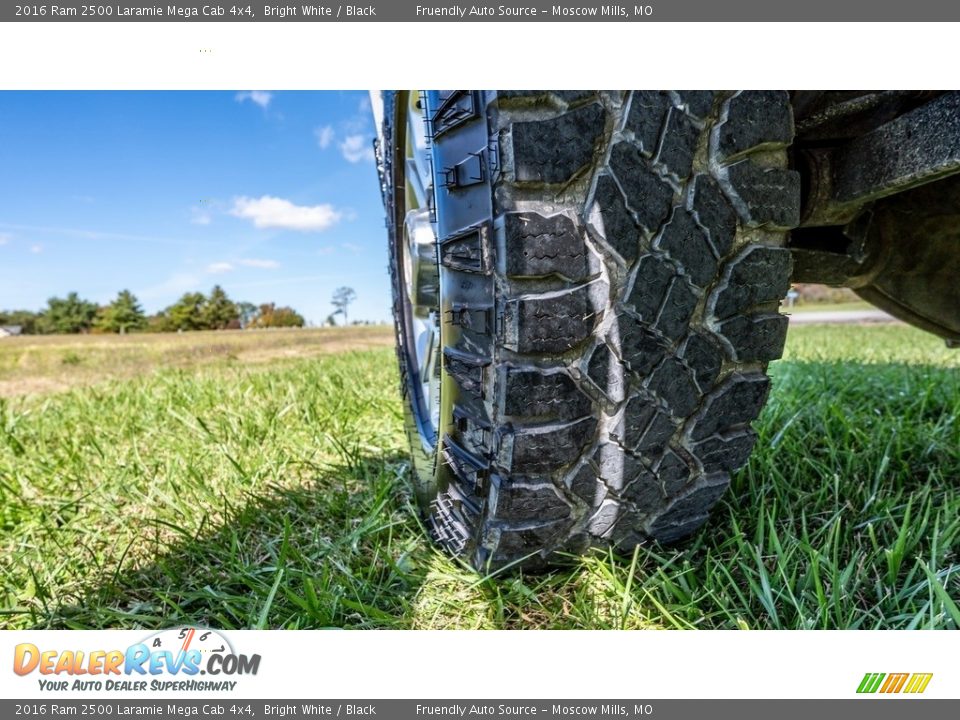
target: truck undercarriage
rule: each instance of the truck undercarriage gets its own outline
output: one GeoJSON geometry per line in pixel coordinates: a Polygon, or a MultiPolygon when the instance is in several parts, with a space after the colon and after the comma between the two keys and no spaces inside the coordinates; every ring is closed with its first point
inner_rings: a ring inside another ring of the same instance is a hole
{"type": "Polygon", "coordinates": [[[851,288],[865,299],[893,315],[946,339],[951,346],[960,343],[960,166],[960,93],[903,91],[855,92],[822,92],[800,91],[791,94],[797,130],[791,158],[801,177],[802,205],[800,225],[791,232],[787,245],[793,257],[793,280],[851,288]]]}

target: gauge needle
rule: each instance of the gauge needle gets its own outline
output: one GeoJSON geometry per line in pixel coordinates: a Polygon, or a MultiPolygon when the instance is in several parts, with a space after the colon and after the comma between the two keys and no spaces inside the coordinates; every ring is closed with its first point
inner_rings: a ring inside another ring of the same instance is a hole
{"type": "Polygon", "coordinates": [[[180,652],[186,652],[193,637],[195,633],[195,629],[191,628],[188,633],[185,639],[182,647],[180,652]]]}
{"type": "Polygon", "coordinates": [[[191,628],[185,638],[179,654],[177,660],[178,660],[177,664],[179,665],[183,658],[190,644],[195,633],[195,629],[191,628]]]}

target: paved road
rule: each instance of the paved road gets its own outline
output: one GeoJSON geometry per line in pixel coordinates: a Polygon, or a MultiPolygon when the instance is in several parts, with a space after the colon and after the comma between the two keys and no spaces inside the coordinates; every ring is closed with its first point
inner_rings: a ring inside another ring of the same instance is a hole
{"type": "Polygon", "coordinates": [[[824,311],[802,311],[789,314],[790,324],[820,324],[855,323],[897,322],[897,319],[878,309],[868,309],[864,310],[824,311]]]}

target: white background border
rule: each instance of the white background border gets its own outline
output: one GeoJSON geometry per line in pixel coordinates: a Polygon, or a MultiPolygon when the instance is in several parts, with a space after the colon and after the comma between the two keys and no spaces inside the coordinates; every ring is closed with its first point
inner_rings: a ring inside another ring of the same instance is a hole
{"type": "Polygon", "coordinates": [[[61,23],[0,24],[0,88],[11,89],[350,89],[465,86],[487,88],[499,85],[520,90],[536,87],[676,88],[905,89],[955,89],[958,82],[958,24],[946,23],[462,23],[120,23],[61,23]]]}

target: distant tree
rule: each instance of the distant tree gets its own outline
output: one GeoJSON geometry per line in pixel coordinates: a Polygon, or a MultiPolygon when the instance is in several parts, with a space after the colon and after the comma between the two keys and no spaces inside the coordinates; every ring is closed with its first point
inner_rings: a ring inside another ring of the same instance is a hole
{"type": "Polygon", "coordinates": [[[233,326],[239,326],[240,315],[237,306],[228,296],[221,286],[215,284],[202,309],[202,322],[205,329],[225,329],[233,326]]]}
{"type": "Polygon", "coordinates": [[[325,320],[325,325],[330,326],[336,326],[336,322],[335,315],[338,313],[334,312],[327,316],[325,320]]]}
{"type": "Polygon", "coordinates": [[[36,334],[38,331],[38,326],[39,314],[28,310],[10,310],[8,311],[0,311],[0,325],[9,326],[20,326],[22,334],[36,334]]]}
{"type": "Polygon", "coordinates": [[[334,292],[332,300],[332,304],[336,309],[333,315],[340,314],[344,315],[344,325],[348,325],[348,307],[356,298],[356,293],[351,287],[338,287],[334,292]]]}
{"type": "Polygon", "coordinates": [[[118,293],[117,298],[107,306],[100,308],[94,325],[101,331],[124,334],[132,330],[144,329],[147,325],[147,319],[136,297],[128,290],[123,290],[118,293]]]}
{"type": "Polygon", "coordinates": [[[80,298],[76,292],[71,292],[64,298],[51,297],[48,301],[48,306],[41,314],[38,324],[41,332],[55,334],[85,333],[89,331],[93,324],[98,308],[96,304],[80,298]]]}
{"type": "Polygon", "coordinates": [[[166,329],[174,331],[182,330],[187,331],[204,329],[205,325],[204,310],[206,299],[202,293],[196,292],[187,292],[177,302],[163,311],[166,318],[166,329]]]}
{"type": "Polygon", "coordinates": [[[260,305],[257,315],[249,327],[262,328],[301,327],[305,326],[305,319],[298,313],[290,307],[281,307],[277,308],[274,303],[266,303],[260,305]]]}
{"type": "Polygon", "coordinates": [[[247,328],[256,317],[259,311],[258,307],[254,304],[246,301],[236,303],[240,328],[247,328]]]}

